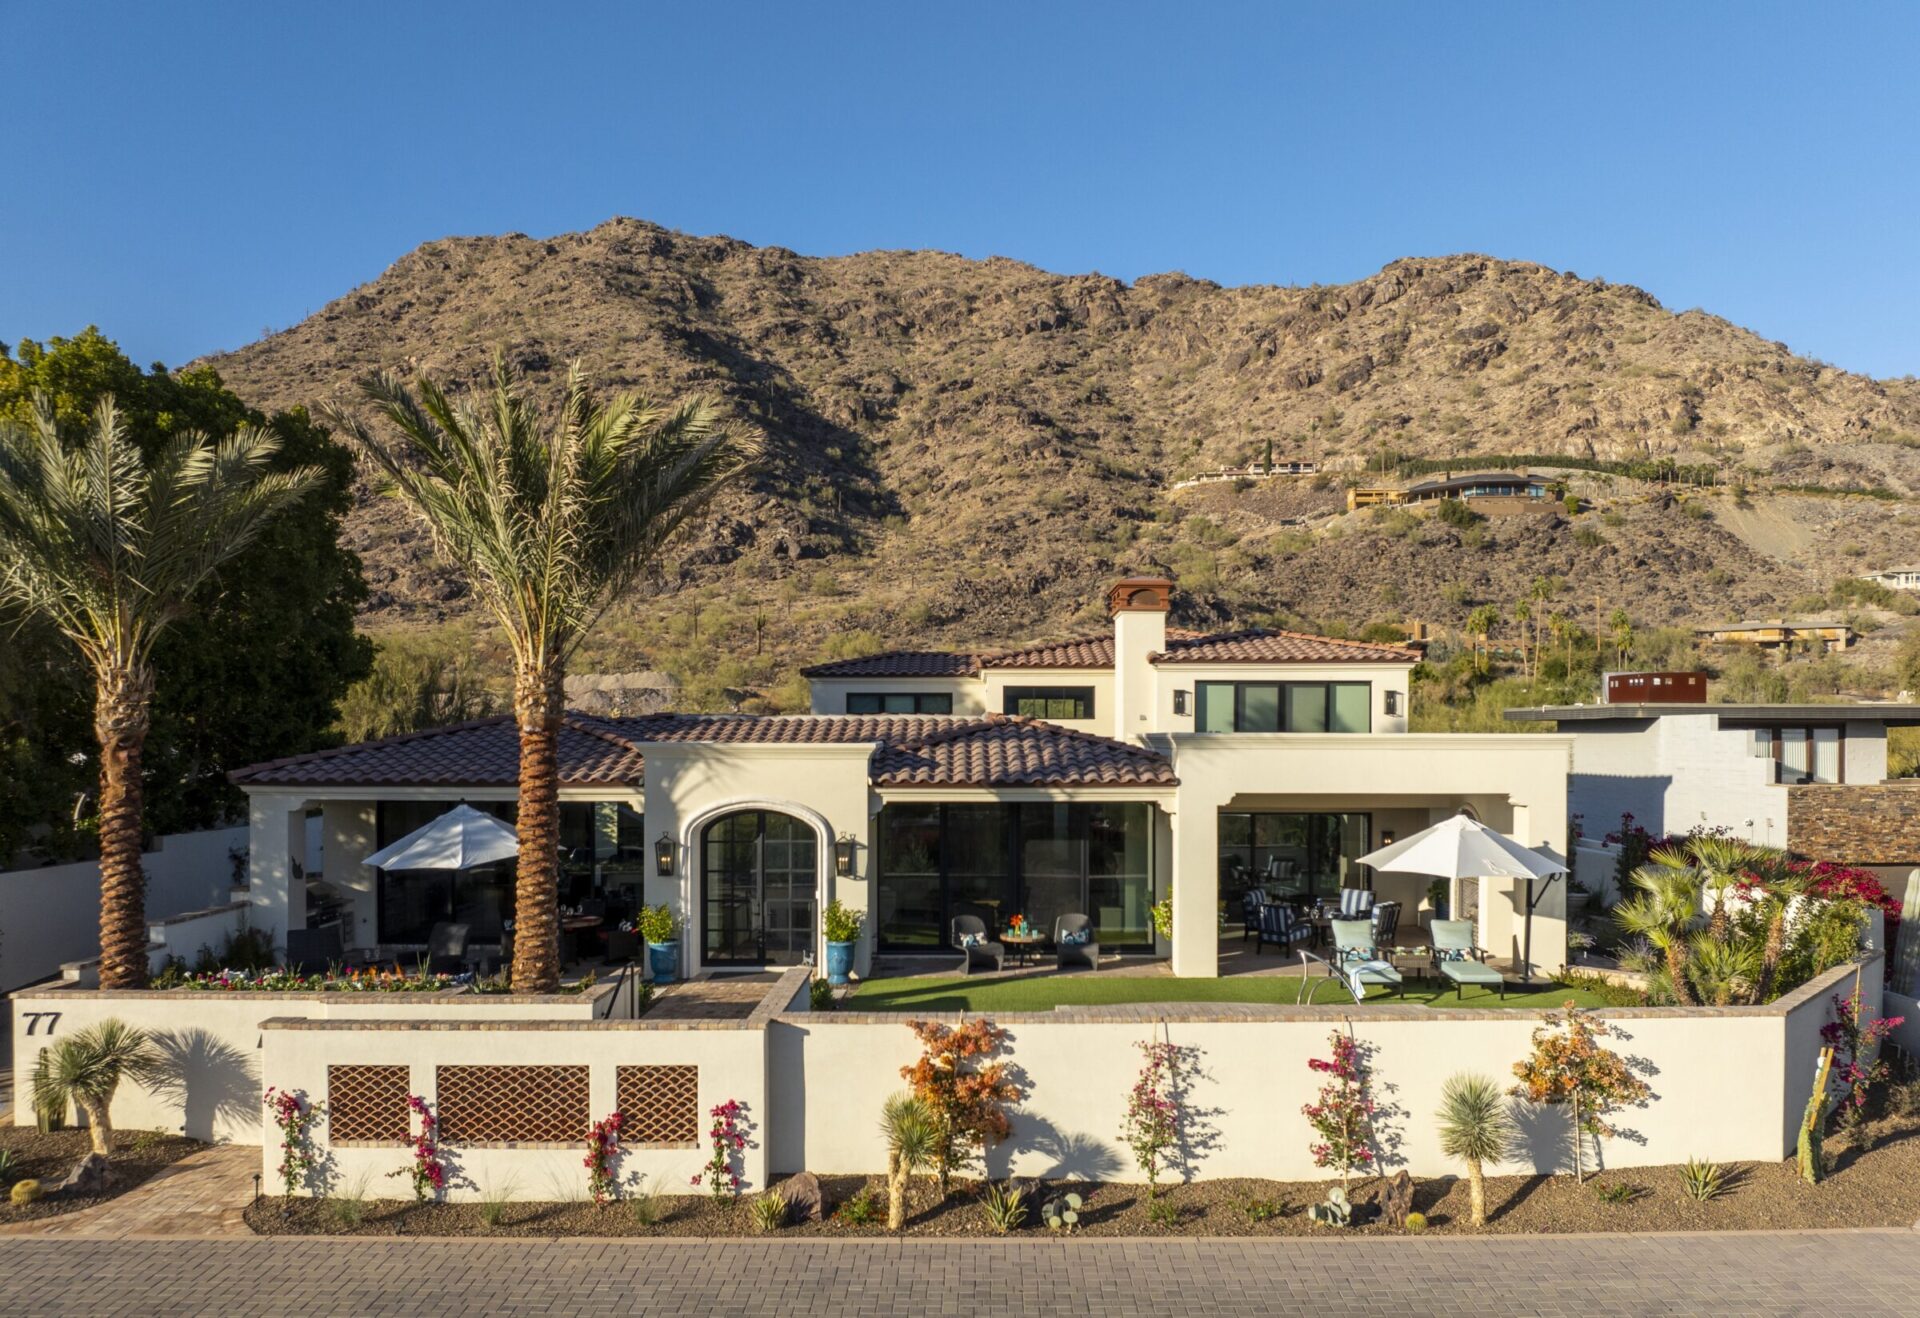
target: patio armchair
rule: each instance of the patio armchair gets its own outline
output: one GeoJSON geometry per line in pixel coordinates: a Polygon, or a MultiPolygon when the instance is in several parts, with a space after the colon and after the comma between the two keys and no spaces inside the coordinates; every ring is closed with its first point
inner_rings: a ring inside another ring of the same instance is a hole
{"type": "Polygon", "coordinates": [[[1286,952],[1296,945],[1311,941],[1314,935],[1311,923],[1301,917],[1293,906],[1283,903],[1264,903],[1258,909],[1256,917],[1256,955],[1267,945],[1273,945],[1286,952]]]}
{"type": "Polygon", "coordinates": [[[1339,917],[1349,920],[1369,916],[1374,904],[1374,895],[1370,890],[1342,888],[1339,895],[1339,917]]]}
{"type": "Polygon", "coordinates": [[[1365,919],[1353,920],[1336,919],[1331,922],[1333,949],[1327,961],[1330,975],[1352,983],[1355,979],[1362,986],[1377,984],[1390,985],[1404,997],[1404,981],[1400,972],[1378,956],[1371,922],[1365,919]]]}
{"type": "Polygon", "coordinates": [[[1062,969],[1074,968],[1097,969],[1100,952],[1091,919],[1083,914],[1065,914],[1056,919],[1053,932],[1053,940],[1055,944],[1057,968],[1062,969]]]}
{"type": "Polygon", "coordinates": [[[1259,912],[1266,899],[1264,893],[1256,888],[1249,888],[1241,895],[1241,901],[1243,916],[1243,942],[1257,932],[1259,912]]]}
{"type": "Polygon", "coordinates": [[[1431,923],[1431,954],[1437,971],[1456,986],[1456,998],[1464,997],[1464,985],[1471,984],[1486,987],[1497,987],[1503,1001],[1506,982],[1504,975],[1485,961],[1489,952],[1474,945],[1474,922],[1466,920],[1436,920],[1431,923]]]}
{"type": "Polygon", "coordinates": [[[430,974],[460,974],[468,969],[467,947],[470,927],[464,923],[441,922],[434,925],[430,932],[425,955],[425,971],[430,974]]]}
{"type": "Polygon", "coordinates": [[[1377,902],[1372,909],[1373,940],[1376,946],[1383,947],[1393,946],[1397,931],[1397,926],[1401,905],[1398,901],[1377,902]]]}
{"type": "Polygon", "coordinates": [[[287,961],[293,969],[304,975],[321,974],[346,965],[348,960],[340,924],[336,921],[314,928],[290,930],[286,933],[287,961]]]}
{"type": "Polygon", "coordinates": [[[1005,945],[990,940],[985,922],[980,917],[972,915],[954,916],[951,922],[951,933],[954,946],[963,952],[962,975],[971,974],[976,965],[998,971],[1004,967],[1005,945]]]}

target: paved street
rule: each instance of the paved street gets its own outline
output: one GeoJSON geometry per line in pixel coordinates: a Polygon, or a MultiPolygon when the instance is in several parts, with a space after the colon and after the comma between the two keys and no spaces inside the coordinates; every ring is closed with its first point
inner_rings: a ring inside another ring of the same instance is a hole
{"type": "Polygon", "coordinates": [[[1911,1231],[1459,1240],[936,1243],[932,1242],[490,1242],[267,1240],[0,1240],[0,1314],[526,1314],[796,1315],[1003,1314],[1158,1318],[1193,1313],[1493,1315],[1740,1314],[1913,1314],[1920,1307],[1920,1242],[1911,1231]]]}

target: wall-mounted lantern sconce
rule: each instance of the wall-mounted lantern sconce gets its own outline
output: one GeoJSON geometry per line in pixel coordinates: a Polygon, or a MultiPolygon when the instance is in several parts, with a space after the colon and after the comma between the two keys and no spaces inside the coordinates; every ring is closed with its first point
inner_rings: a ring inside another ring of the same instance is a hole
{"type": "Polygon", "coordinates": [[[672,877],[674,873],[674,863],[675,843],[669,834],[663,832],[654,844],[656,874],[661,877],[672,877]]]}
{"type": "Polygon", "coordinates": [[[843,832],[834,844],[837,877],[847,878],[853,876],[857,843],[851,834],[843,832]]]}
{"type": "Polygon", "coordinates": [[[1380,834],[1380,845],[1383,847],[1390,845],[1396,841],[1396,835],[1394,830],[1382,830],[1380,834]]]}

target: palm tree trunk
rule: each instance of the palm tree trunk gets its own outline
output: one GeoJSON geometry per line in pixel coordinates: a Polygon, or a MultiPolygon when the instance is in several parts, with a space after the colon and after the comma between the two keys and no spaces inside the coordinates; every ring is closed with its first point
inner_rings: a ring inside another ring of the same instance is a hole
{"type": "Polygon", "coordinates": [[[1686,965],[1687,955],[1685,943],[1677,933],[1669,939],[1664,953],[1676,1003],[1683,1006],[1698,1005],[1686,977],[1686,965]]]}
{"type": "Polygon", "coordinates": [[[1468,1159],[1471,1224],[1477,1228],[1485,1225],[1485,1181],[1483,1164],[1479,1158],[1468,1159]]]}
{"type": "Polygon", "coordinates": [[[1783,950],[1786,915],[1786,904],[1781,901],[1773,912],[1769,921],[1762,957],[1761,969],[1757,977],[1752,1001],[1757,1004],[1767,1002],[1783,950]]]}
{"type": "Polygon", "coordinates": [[[516,667],[514,699],[519,738],[518,857],[515,908],[515,932],[511,984],[516,993],[546,993],[556,991],[559,982],[558,875],[559,813],[558,790],[558,745],[563,707],[563,671],[558,661],[516,667]]]}
{"type": "Polygon", "coordinates": [[[145,876],[142,867],[143,806],[142,753],[149,727],[153,680],[151,670],[136,662],[96,672],[95,730],[100,754],[99,829],[101,888],[100,913],[100,987],[104,989],[140,989],[148,978],[148,930],[144,912],[145,876]]]}
{"type": "Polygon", "coordinates": [[[85,1116],[88,1124],[92,1152],[108,1157],[112,1154],[112,1126],[107,1104],[92,1096],[75,1094],[75,1102],[85,1116]]]}

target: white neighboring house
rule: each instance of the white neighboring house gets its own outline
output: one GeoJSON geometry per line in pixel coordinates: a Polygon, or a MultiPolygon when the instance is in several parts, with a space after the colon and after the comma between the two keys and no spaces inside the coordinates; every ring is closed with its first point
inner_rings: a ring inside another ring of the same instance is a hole
{"type": "Polygon", "coordinates": [[[1910,591],[1920,591],[1920,566],[1902,566],[1889,568],[1863,575],[1863,579],[1889,588],[1910,591]]]}
{"type": "Polygon", "coordinates": [[[1509,709],[1504,717],[1521,722],[1553,722],[1573,740],[1573,770],[1568,787],[1570,809],[1581,818],[1584,836],[1598,837],[1617,830],[1623,813],[1654,834],[1681,833],[1698,826],[1721,827],[1755,843],[1786,846],[1790,787],[1809,785],[1873,785],[1887,781],[1887,728],[1920,725],[1920,704],[1722,704],[1649,702],[1509,709]]]}
{"type": "MultiPolygon", "coordinates": [[[[1170,958],[1179,975],[1217,975],[1221,917],[1236,918],[1245,889],[1333,897],[1341,888],[1371,886],[1413,922],[1426,900],[1426,879],[1371,875],[1355,858],[1462,810],[1530,846],[1564,850],[1571,740],[1560,736],[1408,734],[1410,648],[1254,629],[1200,636],[1167,628],[1172,581],[1133,577],[1108,591],[1111,631],[993,654],[898,651],[810,668],[813,713],[793,716],[715,715],[569,716],[560,744],[565,905],[617,910],[666,902],[686,918],[682,964],[691,971],[820,960],[820,911],[835,897],[869,916],[857,963],[864,974],[874,955],[928,953],[950,946],[953,917],[978,914],[996,929],[1017,912],[1044,930],[1062,913],[1091,915],[1102,950],[1170,958]],[[1175,937],[1156,938],[1148,911],[1170,895],[1175,937]]],[[[511,866],[461,875],[370,872],[359,860],[462,800],[511,816],[516,793],[516,740],[511,719],[497,718],[252,766],[233,775],[251,799],[252,922],[277,934],[337,919],[348,947],[417,949],[437,921],[468,923],[478,944],[498,939],[512,910],[511,866]],[[314,812],[324,818],[325,855],[319,884],[293,882],[295,848],[314,812]]],[[[1491,880],[1452,891],[1453,910],[1478,918],[1481,946],[1517,959],[1524,888],[1491,880]]],[[[1534,910],[1534,962],[1551,973],[1565,962],[1564,898],[1554,884],[1534,910]]]]}

